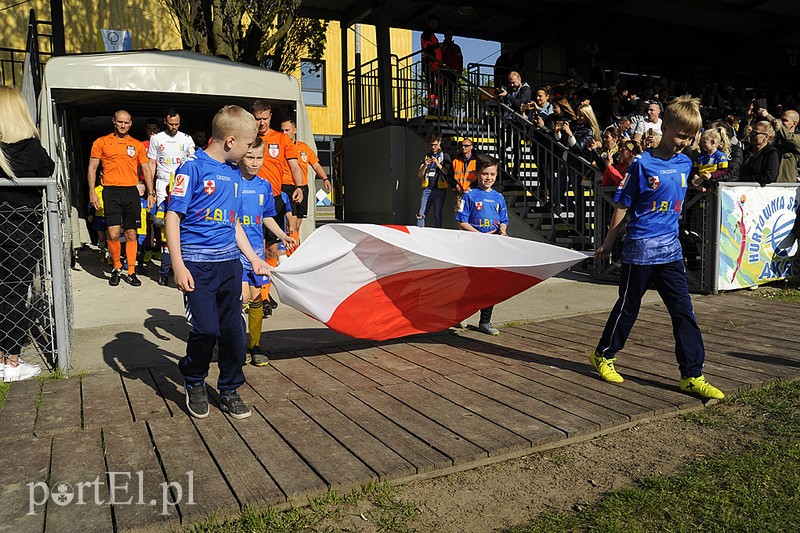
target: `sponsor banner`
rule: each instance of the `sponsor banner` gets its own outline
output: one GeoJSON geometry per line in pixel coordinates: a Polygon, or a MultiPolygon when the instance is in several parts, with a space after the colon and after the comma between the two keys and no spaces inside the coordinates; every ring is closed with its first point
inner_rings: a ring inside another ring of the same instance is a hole
{"type": "Polygon", "coordinates": [[[722,291],[754,286],[777,280],[800,275],[800,258],[797,253],[798,245],[790,236],[798,208],[800,193],[799,186],[773,187],[754,186],[719,187],[721,209],[717,289],[722,291]]]}

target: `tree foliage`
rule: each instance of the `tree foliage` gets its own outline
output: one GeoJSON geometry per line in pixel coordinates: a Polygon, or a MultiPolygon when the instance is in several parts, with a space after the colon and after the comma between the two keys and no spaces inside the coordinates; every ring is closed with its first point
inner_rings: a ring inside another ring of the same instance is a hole
{"type": "Polygon", "coordinates": [[[295,71],[301,58],[319,59],[324,52],[327,21],[297,17],[301,0],[162,0],[175,19],[180,32],[184,49],[254,65],[263,65],[288,73],[295,71]]]}

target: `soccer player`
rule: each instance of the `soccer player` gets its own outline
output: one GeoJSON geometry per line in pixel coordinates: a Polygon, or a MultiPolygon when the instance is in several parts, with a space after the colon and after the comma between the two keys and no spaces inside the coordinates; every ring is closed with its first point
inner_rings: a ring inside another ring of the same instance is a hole
{"type": "MultiPolygon", "coordinates": [[[[299,233],[302,222],[306,217],[308,212],[308,170],[309,166],[314,170],[317,176],[321,177],[323,182],[323,186],[327,192],[331,192],[331,182],[324,169],[320,164],[317,156],[311,148],[304,142],[297,140],[297,125],[295,120],[290,118],[285,120],[281,124],[281,129],[296,146],[298,154],[298,162],[303,178],[301,188],[303,192],[303,200],[300,202],[292,202],[292,209],[294,220],[294,226],[291,230],[291,234],[295,241],[299,242],[299,233]]],[[[283,188],[288,185],[284,183],[283,188]]],[[[283,192],[287,192],[286,188],[283,192]]]]}
{"type": "Polygon", "coordinates": [[[103,204],[107,227],[107,245],[113,261],[113,270],[108,284],[115,286],[119,285],[121,274],[121,253],[120,234],[124,228],[126,243],[126,254],[128,265],[128,282],[133,286],[141,286],[141,282],[137,277],[135,271],[138,244],[137,239],[137,229],[141,224],[140,216],[141,210],[137,186],[139,165],[143,171],[147,196],[148,208],[154,204],[156,194],[153,188],[153,176],[149,166],[145,149],[141,142],[131,137],[128,133],[132,124],[131,115],[126,111],[120,110],[115,113],[113,118],[114,132],[95,141],[92,146],[88,168],[89,200],[96,210],[100,207],[100,201],[95,191],[98,167],[102,162],[103,172],[103,204]]]}
{"type": "MultiPolygon", "coordinates": [[[[283,189],[294,203],[303,202],[302,173],[299,166],[297,148],[284,133],[271,128],[272,108],[270,104],[262,100],[256,100],[251,107],[251,111],[258,124],[258,134],[266,145],[263,166],[258,176],[269,181],[272,187],[277,215],[275,219],[279,226],[283,226],[287,211],[285,202],[280,196],[283,189]]],[[[272,268],[278,265],[278,245],[281,240],[268,229],[265,233],[266,257],[267,262],[272,268]]],[[[277,308],[277,303],[268,295],[268,301],[271,309],[277,308]]]]}
{"type": "MultiPolygon", "coordinates": [[[[151,170],[155,177],[156,205],[159,205],[167,199],[167,190],[174,179],[175,171],[195,150],[195,144],[192,137],[180,131],[181,119],[180,115],[175,108],[168,108],[164,114],[163,122],[165,129],[151,137],[148,152],[148,157],[151,170]]],[[[168,251],[162,254],[159,275],[159,284],[164,286],[168,285],[168,275],[170,271],[170,257],[168,251]]],[[[156,238],[157,242],[161,239],[156,238]]]]}
{"type": "Polygon", "coordinates": [[[247,418],[252,412],[236,390],[244,383],[245,339],[244,322],[241,315],[242,273],[241,253],[245,254],[256,275],[268,274],[268,266],[253,250],[241,225],[237,222],[241,213],[242,176],[237,165],[255,141],[257,129],[256,121],[247,111],[237,106],[226,106],[217,113],[212,122],[212,141],[206,150],[199,149],[177,171],[165,219],[167,239],[177,287],[184,292],[187,314],[191,327],[187,340],[186,355],[180,361],[178,366],[184,378],[187,409],[196,418],[205,418],[209,411],[205,380],[208,374],[214,346],[219,343],[219,375],[217,386],[220,393],[221,410],[234,418],[247,418]]]}
{"type": "MultiPolygon", "coordinates": [[[[458,223],[461,230],[506,236],[507,227],[509,222],[506,203],[503,196],[492,188],[497,178],[499,167],[499,162],[496,158],[486,155],[478,155],[476,169],[477,179],[472,188],[463,194],[456,217],[458,223]]],[[[482,332],[494,336],[499,335],[499,331],[490,323],[493,310],[493,306],[481,310],[478,329],[482,332]]]]}
{"type": "MultiPolygon", "coordinates": [[[[271,185],[268,181],[258,178],[257,174],[262,167],[265,147],[261,138],[256,137],[255,141],[239,164],[243,179],[241,192],[242,204],[240,222],[252,248],[261,259],[265,259],[263,228],[265,226],[278,237],[287,250],[291,250],[297,243],[284,232],[273,218],[276,214],[271,185]]],[[[242,287],[242,308],[248,324],[248,357],[254,366],[266,366],[269,362],[268,356],[260,347],[260,339],[264,312],[262,296],[262,287],[269,282],[269,276],[256,274],[244,253],[239,255],[243,266],[242,287]]]]}
{"type": "Polygon", "coordinates": [[[692,172],[692,160],[681,152],[697,137],[702,123],[698,100],[686,95],[675,98],[668,107],[663,117],[661,142],[657,147],[646,150],[633,161],[615,196],[616,206],[605,241],[594,253],[597,258],[607,257],[622,227],[626,215],[630,215],[622,251],[622,268],[618,299],[610,315],[597,347],[590,355],[590,361],[605,382],[620,383],[625,380],[615,369],[616,354],[623,348],[638,315],[642,297],[652,283],[664,302],[670,315],[675,343],[675,353],[680,373],[679,388],[706,398],[722,399],[725,395],[706,380],[702,373],[705,356],[704,343],[693,311],[679,236],[679,221],[687,188],[692,172]]]}

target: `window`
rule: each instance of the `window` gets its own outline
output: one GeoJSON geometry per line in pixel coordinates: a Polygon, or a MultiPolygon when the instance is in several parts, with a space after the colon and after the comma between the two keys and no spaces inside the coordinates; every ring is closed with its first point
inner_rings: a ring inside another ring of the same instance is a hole
{"type": "Polygon", "coordinates": [[[301,86],[303,98],[306,105],[313,106],[326,106],[325,91],[325,65],[324,61],[315,61],[305,59],[301,61],[301,86]]]}

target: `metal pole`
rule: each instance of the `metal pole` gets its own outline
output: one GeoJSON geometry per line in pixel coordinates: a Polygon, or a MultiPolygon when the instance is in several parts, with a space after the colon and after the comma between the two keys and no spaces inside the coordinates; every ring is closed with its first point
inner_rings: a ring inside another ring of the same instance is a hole
{"type": "Polygon", "coordinates": [[[51,181],[46,186],[46,206],[48,226],[48,235],[50,250],[50,268],[51,272],[53,312],[55,321],[55,348],[58,368],[66,376],[70,367],[70,347],[69,322],[67,312],[67,282],[65,268],[66,263],[61,255],[63,251],[63,231],[59,209],[58,192],[55,181],[51,181]]]}

